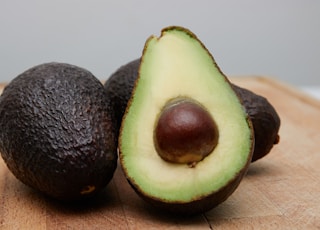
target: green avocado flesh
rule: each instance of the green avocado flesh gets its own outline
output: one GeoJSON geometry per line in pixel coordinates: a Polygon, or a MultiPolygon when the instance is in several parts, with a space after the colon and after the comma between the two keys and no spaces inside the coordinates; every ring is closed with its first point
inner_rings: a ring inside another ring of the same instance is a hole
{"type": "Polygon", "coordinates": [[[147,198],[167,203],[187,203],[202,199],[217,192],[228,185],[246,168],[251,159],[253,145],[251,124],[238,97],[233,90],[229,82],[221,72],[211,55],[199,40],[188,30],[178,27],[170,27],[163,29],[160,38],[153,36],[148,39],[145,45],[137,81],[123,119],[120,132],[119,145],[121,165],[130,183],[140,193],[147,198]],[[162,159],[156,151],[153,137],[157,119],[161,111],[171,99],[187,98],[200,104],[208,111],[217,125],[219,136],[218,143],[209,155],[191,167],[187,164],[170,163],[162,159]]]}

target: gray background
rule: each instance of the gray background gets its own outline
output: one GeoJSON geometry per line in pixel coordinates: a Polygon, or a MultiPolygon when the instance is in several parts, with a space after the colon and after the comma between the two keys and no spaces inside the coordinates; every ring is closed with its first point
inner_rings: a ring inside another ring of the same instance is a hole
{"type": "Polygon", "coordinates": [[[35,65],[52,61],[65,62],[83,67],[89,70],[99,79],[104,80],[121,65],[141,55],[145,41],[152,34],[159,35],[161,28],[171,25],[178,25],[186,27],[195,33],[211,52],[224,73],[228,75],[261,75],[273,77],[294,85],[320,85],[320,1],[314,0],[273,0],[267,1],[245,0],[216,1],[210,0],[179,0],[175,1],[119,0],[114,1],[92,0],[85,1],[75,0],[57,0],[53,1],[41,0],[0,0],[0,82],[7,82],[25,70],[35,65]]]}

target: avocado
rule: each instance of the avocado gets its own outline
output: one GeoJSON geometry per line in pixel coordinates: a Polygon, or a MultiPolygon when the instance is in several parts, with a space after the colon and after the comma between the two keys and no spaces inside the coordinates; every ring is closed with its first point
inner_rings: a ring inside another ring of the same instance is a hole
{"type": "Polygon", "coordinates": [[[197,37],[190,31],[181,27],[168,27],[163,29],[159,38],[152,36],[146,41],[136,82],[122,121],[119,137],[119,149],[120,163],[128,181],[138,194],[144,199],[159,208],[179,214],[190,215],[204,212],[216,206],[225,200],[235,191],[246,172],[251,161],[254,141],[252,124],[240,100],[228,80],[216,64],[212,56],[197,37]]]}
{"type": "Polygon", "coordinates": [[[112,177],[117,165],[117,143],[116,128],[111,106],[101,82],[85,69],[65,63],[46,63],[31,68],[14,78],[5,88],[0,98],[0,149],[2,157],[10,170],[19,180],[33,188],[51,197],[66,201],[76,200],[94,195],[108,184],[112,177]]]}
{"type": "Polygon", "coordinates": [[[122,119],[124,114],[134,86],[136,80],[138,76],[138,71],[140,64],[140,59],[136,59],[122,66],[111,75],[104,84],[105,89],[108,97],[111,102],[116,122],[117,131],[119,130],[121,125],[122,119]]]}
{"type": "MultiPolygon", "coordinates": [[[[252,122],[254,130],[255,143],[252,162],[262,158],[270,152],[274,144],[279,143],[279,138],[280,118],[275,109],[272,105],[266,98],[251,91],[233,84],[232,83],[233,88],[241,99],[248,114],[252,122]]],[[[140,57],[120,67],[113,73],[110,76],[104,84],[106,90],[108,95],[112,101],[115,114],[117,121],[117,126],[120,130],[121,121],[132,92],[136,80],[138,76],[138,72],[140,64],[140,57]]]]}
{"type": "Polygon", "coordinates": [[[252,122],[254,130],[255,142],[254,151],[252,159],[252,163],[262,158],[268,154],[271,150],[274,145],[279,143],[280,139],[279,132],[281,122],[280,118],[275,109],[272,105],[265,97],[258,95],[251,91],[233,84],[232,86],[241,99],[252,122]]]}

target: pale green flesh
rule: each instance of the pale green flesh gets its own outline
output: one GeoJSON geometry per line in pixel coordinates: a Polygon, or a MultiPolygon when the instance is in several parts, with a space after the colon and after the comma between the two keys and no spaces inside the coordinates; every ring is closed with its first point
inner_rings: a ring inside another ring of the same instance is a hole
{"type": "Polygon", "coordinates": [[[153,37],[148,40],[140,69],[140,77],[132,100],[122,125],[120,140],[121,163],[127,174],[128,179],[141,191],[149,196],[169,202],[187,202],[212,193],[227,184],[246,165],[251,149],[251,138],[252,134],[247,121],[245,113],[238,99],[214,63],[212,58],[196,39],[192,38],[184,32],[171,30],[163,33],[160,39],[153,37]],[[219,129],[219,142],[213,152],[193,168],[185,164],[179,164],[169,163],[161,159],[155,150],[153,138],[153,132],[156,118],[167,101],[180,96],[189,97],[204,105],[212,115],[219,129]]]}

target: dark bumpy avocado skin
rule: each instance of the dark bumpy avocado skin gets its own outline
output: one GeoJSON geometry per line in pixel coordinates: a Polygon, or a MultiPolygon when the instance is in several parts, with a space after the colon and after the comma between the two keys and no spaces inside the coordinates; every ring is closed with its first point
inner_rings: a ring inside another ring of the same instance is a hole
{"type": "MultiPolygon", "coordinates": [[[[234,85],[233,83],[232,85],[235,91],[242,100],[246,110],[253,124],[255,139],[255,144],[252,161],[253,162],[263,157],[270,152],[274,144],[277,144],[279,140],[279,136],[278,134],[280,126],[280,119],[275,109],[267,100],[267,99],[248,90],[234,85]]],[[[128,100],[130,99],[131,93],[134,87],[135,81],[138,76],[138,72],[140,63],[140,59],[133,60],[127,64],[122,66],[115,72],[111,75],[104,85],[108,95],[112,99],[116,118],[117,120],[117,127],[120,128],[122,117],[124,115],[128,100]]]]}
{"type": "Polygon", "coordinates": [[[232,84],[235,91],[241,99],[252,122],[254,130],[255,138],[255,144],[252,162],[260,159],[270,152],[274,144],[276,144],[279,142],[280,138],[278,133],[280,128],[280,118],[277,113],[273,106],[269,103],[267,99],[248,90],[232,84]]]}
{"type": "Polygon", "coordinates": [[[118,131],[121,125],[122,118],[127,107],[127,103],[131,97],[131,93],[134,87],[136,78],[138,77],[138,71],[140,63],[140,59],[136,59],[123,66],[120,67],[116,72],[111,75],[105,83],[104,86],[107,92],[107,94],[111,101],[117,122],[118,131]]]}
{"type": "Polygon", "coordinates": [[[64,200],[74,200],[94,194],[106,186],[111,179],[115,170],[117,162],[117,142],[116,129],[111,111],[111,105],[106,96],[103,86],[90,72],[72,65],[59,63],[48,63],[31,68],[14,79],[4,90],[0,98],[0,149],[2,156],[8,167],[17,178],[26,184],[45,193],[49,196],[64,200]]]}
{"type": "Polygon", "coordinates": [[[104,86],[106,90],[108,96],[112,102],[113,109],[117,122],[117,128],[119,131],[121,124],[122,118],[124,114],[133,89],[135,84],[135,82],[138,76],[138,72],[140,64],[140,59],[136,59],[122,66],[111,75],[105,83],[104,86]]]}

